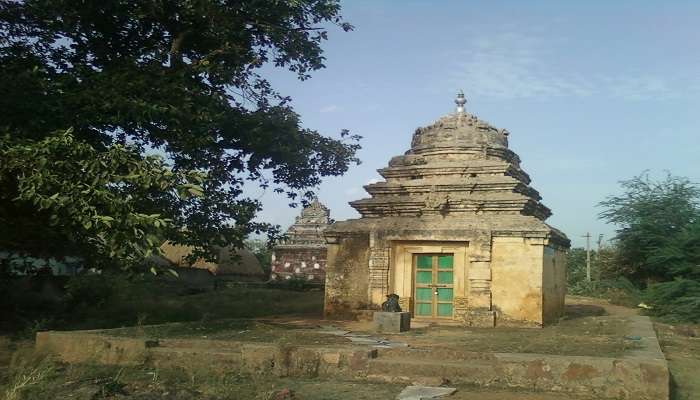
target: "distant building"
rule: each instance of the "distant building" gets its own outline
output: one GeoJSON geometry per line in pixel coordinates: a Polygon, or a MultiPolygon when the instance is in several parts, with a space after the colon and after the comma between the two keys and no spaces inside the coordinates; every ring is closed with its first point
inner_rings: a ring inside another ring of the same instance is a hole
{"type": "Polygon", "coordinates": [[[301,215],[297,217],[294,224],[290,226],[286,233],[287,239],[273,248],[271,280],[288,280],[294,278],[301,279],[320,284],[325,284],[326,248],[326,244],[323,233],[330,221],[330,210],[316,199],[301,211],[301,215]]]}
{"type": "Polygon", "coordinates": [[[0,251],[0,263],[6,263],[9,267],[8,272],[14,275],[30,275],[38,273],[42,273],[57,276],[75,276],[83,270],[83,260],[77,257],[66,256],[59,259],[52,257],[48,258],[44,258],[28,256],[18,253],[13,253],[5,251],[0,251]]]}
{"type": "Polygon", "coordinates": [[[233,249],[229,247],[219,249],[218,258],[218,262],[211,262],[199,259],[192,263],[187,262],[186,257],[191,254],[192,250],[189,246],[175,245],[167,242],[160,247],[163,254],[162,258],[169,264],[178,268],[175,270],[187,275],[187,271],[202,271],[217,277],[233,281],[263,281],[265,278],[265,273],[260,263],[253,253],[246,249],[233,249]]]}

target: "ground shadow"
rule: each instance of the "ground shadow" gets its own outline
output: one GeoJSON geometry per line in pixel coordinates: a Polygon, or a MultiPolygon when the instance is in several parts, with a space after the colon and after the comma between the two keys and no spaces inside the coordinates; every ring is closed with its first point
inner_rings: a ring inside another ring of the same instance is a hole
{"type": "Polygon", "coordinates": [[[604,307],[596,305],[584,304],[569,304],[565,306],[565,319],[574,319],[586,317],[600,316],[607,315],[607,312],[604,307]]]}

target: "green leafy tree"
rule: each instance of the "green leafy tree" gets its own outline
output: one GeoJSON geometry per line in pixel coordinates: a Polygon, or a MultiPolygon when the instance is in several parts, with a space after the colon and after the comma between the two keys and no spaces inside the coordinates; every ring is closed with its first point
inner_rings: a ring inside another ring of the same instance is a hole
{"type": "MultiPolygon", "coordinates": [[[[653,181],[645,174],[623,183],[624,195],[611,197],[601,204],[607,209],[600,216],[620,226],[616,236],[618,252],[615,258],[621,274],[646,290],[641,295],[650,308],[649,313],[673,320],[699,322],[700,318],[700,188],[686,179],[669,175],[662,181],[653,181]]],[[[610,274],[610,267],[605,268],[610,274]]]]}
{"type": "Polygon", "coordinates": [[[598,205],[605,209],[600,214],[601,218],[618,226],[615,239],[617,243],[620,273],[635,282],[644,285],[648,282],[671,280],[676,273],[660,255],[669,251],[676,245],[679,235],[700,219],[700,188],[685,178],[668,175],[662,181],[652,181],[647,172],[630,180],[620,182],[625,193],[618,196],[611,196],[598,205]]]}
{"type": "Polygon", "coordinates": [[[265,273],[269,275],[271,269],[272,259],[271,261],[272,251],[272,247],[273,243],[265,240],[259,239],[249,239],[245,241],[245,247],[253,253],[260,263],[265,273]]]}
{"type": "Polygon", "coordinates": [[[567,251],[567,286],[571,288],[580,283],[586,281],[586,250],[583,248],[572,248],[567,251]]]}
{"type": "Polygon", "coordinates": [[[0,2],[0,167],[0,250],[46,257],[81,255],[90,265],[131,267],[156,249],[163,239],[196,247],[193,256],[212,256],[217,246],[242,246],[244,238],[253,231],[277,235],[277,227],[254,221],[261,203],[242,194],[244,183],[251,181],[289,197],[291,203],[313,196],[312,189],[323,177],[343,174],[356,159],[359,137],[344,131],[335,139],[304,128],[290,104],[290,99],[276,92],[260,72],[263,67],[289,69],[302,80],[325,65],[321,45],[334,25],[348,32],[352,27],[341,19],[339,3],[335,0],[255,1],[124,0],[98,1],[25,0],[0,2]]]}

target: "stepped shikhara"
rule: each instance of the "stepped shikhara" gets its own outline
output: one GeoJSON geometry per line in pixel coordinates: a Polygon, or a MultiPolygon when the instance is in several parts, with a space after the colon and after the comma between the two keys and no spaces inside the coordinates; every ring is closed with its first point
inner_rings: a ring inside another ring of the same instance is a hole
{"type": "Polygon", "coordinates": [[[552,213],[541,201],[539,193],[530,186],[530,177],[521,169],[519,156],[508,148],[508,131],[496,128],[464,111],[465,97],[461,94],[456,99],[457,111],[414,133],[409,150],[403,155],[392,158],[387,167],[378,171],[386,180],[365,186],[371,197],[349,203],[362,215],[359,219],[337,222],[329,227],[325,234],[329,244],[326,274],[326,315],[331,316],[356,316],[377,307],[389,293],[399,294],[403,308],[412,312],[413,317],[438,321],[458,320],[474,326],[489,326],[510,324],[539,325],[555,320],[563,313],[565,289],[565,250],[570,245],[566,236],[544,222],[552,213]]]}
{"type": "Polygon", "coordinates": [[[294,224],[289,227],[286,233],[286,240],[273,248],[271,280],[288,280],[293,278],[302,279],[323,284],[325,280],[326,250],[326,244],[323,233],[330,221],[330,211],[316,199],[301,211],[300,215],[296,217],[294,224]]]}

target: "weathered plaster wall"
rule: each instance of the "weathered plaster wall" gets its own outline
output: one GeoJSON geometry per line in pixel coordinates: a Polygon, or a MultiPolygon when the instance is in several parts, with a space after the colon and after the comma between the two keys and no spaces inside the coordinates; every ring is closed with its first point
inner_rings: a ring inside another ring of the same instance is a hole
{"type": "Polygon", "coordinates": [[[503,325],[513,322],[523,321],[540,325],[543,323],[542,303],[542,285],[543,245],[533,242],[532,239],[504,237],[494,237],[492,247],[492,258],[491,263],[492,277],[491,288],[493,309],[497,312],[497,324],[503,325]]]}
{"type": "Polygon", "coordinates": [[[348,319],[355,317],[355,310],[367,309],[369,300],[369,235],[364,235],[337,237],[337,243],[329,244],[327,254],[325,296],[324,313],[327,318],[348,319]]]}
{"type": "Polygon", "coordinates": [[[564,305],[566,290],[566,256],[564,251],[550,246],[544,246],[543,269],[543,317],[545,323],[556,322],[564,313],[565,303],[564,305]]]}

